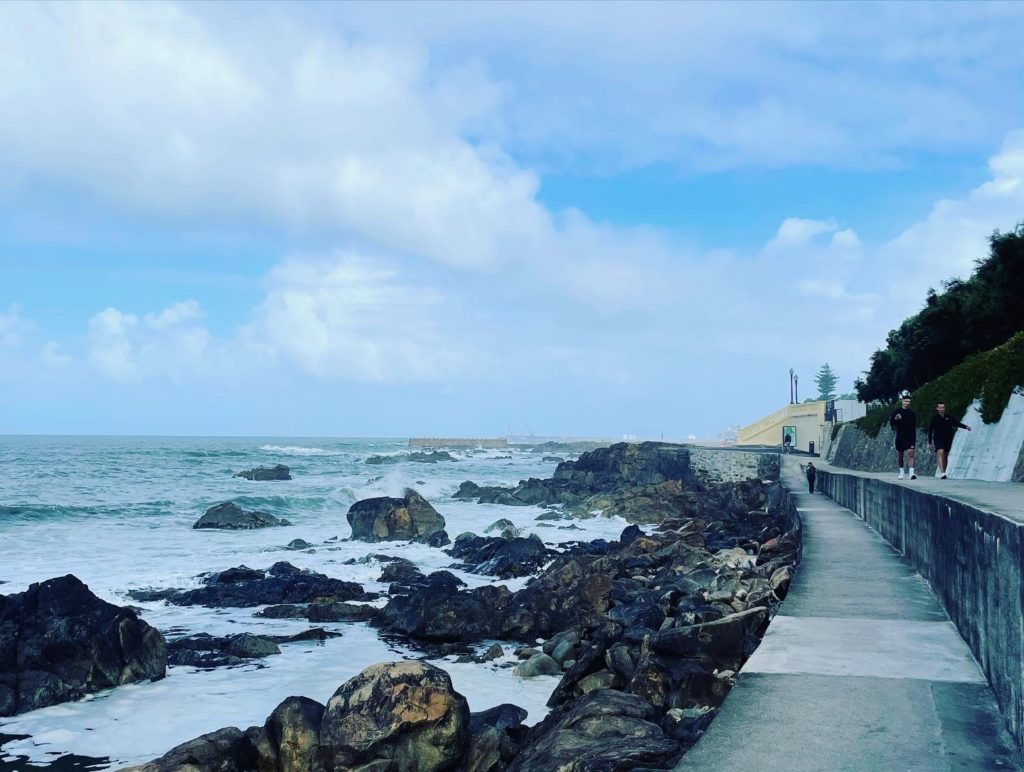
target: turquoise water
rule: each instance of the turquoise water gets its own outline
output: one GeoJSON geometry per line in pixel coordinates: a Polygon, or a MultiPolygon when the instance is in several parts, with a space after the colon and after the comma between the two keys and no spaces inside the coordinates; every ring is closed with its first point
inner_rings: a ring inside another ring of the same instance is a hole
{"type": "MultiPolygon", "coordinates": [[[[264,620],[253,617],[254,609],[177,608],[160,602],[136,604],[125,596],[130,589],[198,586],[197,575],[242,564],[262,569],[281,559],[380,591],[380,564],[344,565],[346,560],[381,551],[414,560],[425,572],[447,567],[454,561],[439,549],[402,543],[326,542],[333,537],[348,538],[347,508],[358,499],[400,493],[409,486],[423,494],[446,519],[449,535],[482,530],[502,516],[553,546],[569,540],[617,537],[626,524],[618,519],[597,518],[576,522],[582,531],[562,531],[535,521],[539,508],[474,504],[450,499],[462,480],[508,485],[530,476],[549,477],[557,464],[526,450],[451,451],[458,462],[367,465],[368,456],[408,453],[405,439],[250,438],[0,437],[0,582],[0,593],[20,592],[33,583],[70,572],[79,577],[99,596],[114,603],[142,606],[142,617],[165,633],[297,632],[311,626],[303,620],[264,620]],[[209,506],[227,500],[287,518],[294,526],[243,532],[193,530],[191,526],[209,506]],[[255,482],[231,476],[237,471],[277,463],[290,465],[293,481],[255,482]],[[317,546],[313,554],[284,549],[296,537],[317,546]]],[[[244,727],[261,722],[283,698],[298,693],[324,702],[343,681],[375,662],[415,655],[401,646],[384,642],[364,624],[335,624],[344,637],[323,643],[282,646],[282,654],[239,668],[208,671],[173,667],[164,681],[122,687],[78,702],[43,709],[0,722],[0,735],[27,734],[31,739],[8,742],[0,751],[0,759],[23,757],[41,763],[67,753],[109,758],[110,767],[143,762],[190,738],[229,725],[244,727]]],[[[551,677],[523,680],[513,675],[503,661],[484,666],[440,661],[476,711],[510,700],[530,710],[530,723],[544,716],[544,703],[558,679],[551,677]]],[[[473,587],[493,580],[455,571],[473,587]]],[[[501,582],[515,591],[526,581],[501,582]]]]}

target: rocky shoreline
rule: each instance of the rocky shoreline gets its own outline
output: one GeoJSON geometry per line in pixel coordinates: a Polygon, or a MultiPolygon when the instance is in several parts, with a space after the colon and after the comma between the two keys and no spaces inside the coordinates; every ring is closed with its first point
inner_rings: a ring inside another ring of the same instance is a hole
{"type": "MultiPolygon", "coordinates": [[[[279,562],[265,570],[240,566],[205,577],[197,589],[134,592],[137,600],[212,607],[264,607],[258,615],[273,618],[304,618],[313,622],[362,621],[433,655],[455,653],[474,663],[502,655],[502,642],[517,644],[520,677],[554,673],[562,678],[549,698],[550,715],[530,728],[522,724],[526,712],[511,704],[473,715],[442,669],[417,661],[377,664],[342,685],[326,706],[300,696],[284,700],[261,727],[222,729],[175,748],[141,769],[306,769],[518,771],[664,769],[672,765],[704,732],[787,590],[801,550],[799,521],[778,481],[778,458],[747,456],[728,482],[692,463],[688,448],[660,443],[622,444],[583,453],[578,460],[560,463],[552,478],[526,480],[511,488],[480,487],[467,480],[455,497],[547,507],[552,518],[592,517],[602,512],[620,515],[632,524],[614,541],[567,543],[552,551],[538,537],[523,538],[509,521],[494,523],[492,535],[460,534],[449,544],[442,517],[415,490],[395,499],[368,499],[353,504],[348,517],[355,539],[366,541],[405,539],[447,551],[454,568],[501,579],[535,576],[516,592],[499,583],[470,588],[448,570],[424,575],[411,562],[393,556],[367,555],[381,564],[388,595],[377,600],[360,586],[279,562]]],[[[190,635],[163,643],[165,663],[218,668],[273,654],[291,639],[241,634],[229,636],[190,635]]],[[[0,657],[0,676],[18,665],[0,657]]],[[[331,634],[315,627],[304,635],[326,637],[331,634]]]]}

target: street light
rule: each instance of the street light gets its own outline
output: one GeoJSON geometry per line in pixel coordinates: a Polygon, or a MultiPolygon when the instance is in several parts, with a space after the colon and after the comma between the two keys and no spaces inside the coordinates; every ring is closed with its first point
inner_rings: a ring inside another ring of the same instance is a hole
{"type": "Polygon", "coordinates": [[[794,372],[793,368],[789,368],[790,384],[790,404],[794,404],[794,381],[793,383],[794,376],[794,372]]]}

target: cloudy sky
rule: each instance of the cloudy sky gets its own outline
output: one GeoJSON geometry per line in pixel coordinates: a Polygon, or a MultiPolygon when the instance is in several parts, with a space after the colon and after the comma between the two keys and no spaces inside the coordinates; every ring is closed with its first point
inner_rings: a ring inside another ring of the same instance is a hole
{"type": "Polygon", "coordinates": [[[830,362],[846,392],[890,329],[919,308],[928,288],[969,273],[993,229],[1010,229],[1024,217],[1024,4],[469,3],[465,4],[0,4],[0,433],[203,434],[372,436],[544,434],[712,438],[728,426],[748,423],[788,401],[788,369],[797,369],[804,397],[820,364],[830,362]]]}

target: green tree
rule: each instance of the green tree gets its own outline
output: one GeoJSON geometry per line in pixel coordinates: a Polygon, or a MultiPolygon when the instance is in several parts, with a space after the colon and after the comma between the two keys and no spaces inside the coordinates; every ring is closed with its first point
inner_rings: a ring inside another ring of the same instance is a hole
{"type": "Polygon", "coordinates": [[[818,399],[823,400],[830,400],[835,399],[835,388],[838,380],[827,361],[821,368],[815,377],[814,380],[818,388],[818,399]]]}

